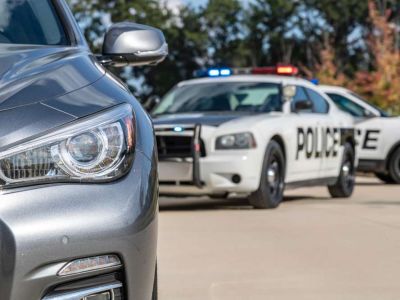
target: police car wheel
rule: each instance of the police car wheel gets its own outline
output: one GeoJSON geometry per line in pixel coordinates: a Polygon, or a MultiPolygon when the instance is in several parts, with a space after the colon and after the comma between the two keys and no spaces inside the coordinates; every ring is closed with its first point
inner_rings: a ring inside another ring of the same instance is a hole
{"type": "Polygon", "coordinates": [[[392,178],[393,182],[393,183],[400,184],[400,148],[398,148],[391,156],[389,162],[388,168],[389,176],[392,178]]]}
{"type": "Polygon", "coordinates": [[[355,169],[354,164],[355,156],[353,148],[348,142],[344,146],[344,151],[340,174],[337,182],[333,185],[328,186],[329,194],[334,198],[346,198],[351,196],[353,192],[355,183],[355,169]]]}
{"type": "Polygon", "coordinates": [[[255,208],[262,209],[269,209],[276,208],[281,203],[283,196],[285,172],[285,161],[283,152],[279,144],[275,141],[271,141],[268,146],[266,152],[263,164],[263,168],[259,188],[255,192],[250,195],[249,200],[250,204],[255,208]]]}
{"type": "Polygon", "coordinates": [[[375,173],[375,176],[379,179],[387,184],[394,184],[395,182],[392,177],[388,174],[384,173],[375,173]]]}

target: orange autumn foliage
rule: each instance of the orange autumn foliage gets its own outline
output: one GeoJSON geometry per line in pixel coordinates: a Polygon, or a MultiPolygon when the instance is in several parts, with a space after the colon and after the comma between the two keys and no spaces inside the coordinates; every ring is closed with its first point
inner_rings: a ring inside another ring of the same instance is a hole
{"type": "Polygon", "coordinates": [[[374,1],[369,0],[369,16],[372,29],[367,40],[367,45],[373,59],[372,63],[373,67],[373,71],[359,71],[355,73],[353,78],[349,78],[339,70],[335,57],[335,52],[332,44],[325,40],[324,47],[320,52],[321,62],[317,64],[312,71],[306,68],[301,68],[308,78],[316,77],[320,80],[321,84],[325,84],[343,86],[353,90],[362,95],[369,100],[385,109],[400,115],[400,54],[399,50],[396,46],[396,37],[395,39],[396,28],[394,24],[389,21],[390,10],[383,15],[379,12],[374,1]]]}
{"type": "Polygon", "coordinates": [[[338,86],[347,86],[348,80],[344,74],[340,72],[336,65],[335,58],[335,53],[333,48],[326,38],[325,40],[324,47],[320,52],[321,63],[317,63],[314,68],[314,72],[304,67],[301,68],[308,78],[317,78],[321,84],[333,85],[338,86]]]}
{"type": "Polygon", "coordinates": [[[359,93],[367,96],[370,100],[384,108],[400,114],[400,53],[396,46],[395,32],[396,28],[394,24],[389,22],[389,10],[384,15],[380,14],[374,1],[369,0],[369,15],[373,29],[367,42],[371,52],[374,57],[374,70],[371,72],[358,72],[354,81],[359,93]]]}

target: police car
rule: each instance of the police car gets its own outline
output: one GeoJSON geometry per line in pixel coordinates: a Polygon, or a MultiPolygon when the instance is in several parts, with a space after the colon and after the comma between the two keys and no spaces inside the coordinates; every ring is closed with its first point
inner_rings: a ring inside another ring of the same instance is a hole
{"type": "Polygon", "coordinates": [[[164,195],[209,195],[213,197],[227,196],[232,193],[248,195],[249,202],[256,208],[276,208],[282,200],[284,188],[326,184],[332,197],[348,197],[353,193],[355,165],[355,146],[353,122],[352,117],[338,109],[331,99],[319,91],[317,86],[305,80],[294,77],[297,72],[297,67],[280,65],[272,67],[237,69],[211,69],[203,71],[204,77],[181,82],[168,93],[152,111],[158,145],[160,192],[164,195]]]}
{"type": "Polygon", "coordinates": [[[345,88],[333,86],[320,86],[320,89],[326,93],[338,106],[342,110],[352,115],[356,121],[356,139],[358,143],[357,150],[359,161],[358,170],[362,171],[375,173],[378,178],[387,183],[400,183],[400,118],[396,117],[392,117],[387,113],[369,103],[355,93],[345,88]]]}

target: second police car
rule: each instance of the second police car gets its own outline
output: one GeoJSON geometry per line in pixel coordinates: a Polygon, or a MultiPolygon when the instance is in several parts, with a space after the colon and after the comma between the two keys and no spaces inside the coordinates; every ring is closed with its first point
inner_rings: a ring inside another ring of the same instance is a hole
{"type": "Polygon", "coordinates": [[[337,104],[339,108],[353,116],[356,121],[356,128],[357,152],[359,160],[358,171],[373,172],[378,178],[387,183],[395,183],[400,184],[400,132],[398,129],[400,126],[400,117],[392,117],[387,113],[369,103],[355,93],[345,88],[334,86],[320,86],[320,89],[324,92],[337,104]]]}
{"type": "Polygon", "coordinates": [[[284,188],[314,185],[327,185],[332,197],[348,197],[353,193],[355,166],[355,145],[353,123],[351,116],[339,110],[329,97],[318,91],[317,87],[308,81],[291,76],[297,73],[297,68],[290,66],[280,65],[275,67],[267,67],[243,69],[210,69],[203,72],[205,77],[181,82],[165,96],[152,112],[158,145],[160,192],[165,195],[195,195],[226,196],[231,193],[248,195],[249,202],[256,208],[276,208],[282,200],[284,188]]]}

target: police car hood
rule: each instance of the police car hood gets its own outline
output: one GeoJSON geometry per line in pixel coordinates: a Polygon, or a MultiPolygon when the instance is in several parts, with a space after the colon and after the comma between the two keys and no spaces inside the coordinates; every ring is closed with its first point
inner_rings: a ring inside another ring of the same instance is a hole
{"type": "Polygon", "coordinates": [[[267,116],[272,116],[272,114],[250,114],[247,112],[224,112],[218,113],[214,112],[212,113],[191,113],[173,114],[169,114],[158,116],[154,116],[153,121],[155,125],[194,125],[199,124],[204,125],[213,126],[217,127],[223,124],[227,124],[231,122],[236,123],[240,122],[241,123],[254,122],[258,118],[263,119],[267,116]]]}
{"type": "Polygon", "coordinates": [[[24,45],[18,45],[0,44],[0,111],[23,106],[43,101],[63,95],[91,84],[100,78],[105,74],[101,67],[96,67],[94,59],[87,50],[69,47],[55,47],[24,45]]]}

